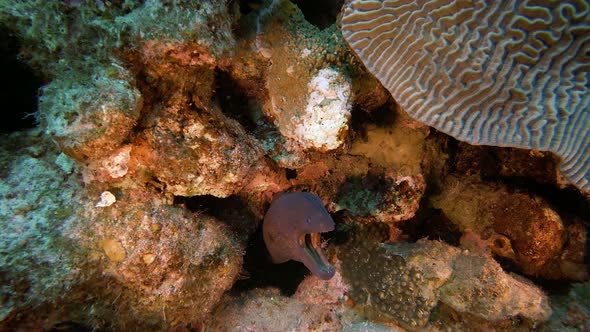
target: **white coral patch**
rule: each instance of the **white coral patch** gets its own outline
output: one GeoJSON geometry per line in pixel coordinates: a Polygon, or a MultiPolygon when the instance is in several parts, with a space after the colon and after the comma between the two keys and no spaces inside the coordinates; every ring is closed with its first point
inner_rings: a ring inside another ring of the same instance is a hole
{"type": "Polygon", "coordinates": [[[103,161],[102,165],[107,171],[112,178],[119,178],[124,176],[127,174],[128,168],[127,164],[130,158],[131,146],[125,146],[117,151],[117,152],[105,160],[103,161]]]}
{"type": "Polygon", "coordinates": [[[349,81],[338,72],[329,68],[321,69],[308,85],[309,97],[305,111],[295,129],[296,140],[306,148],[317,148],[330,150],[338,148],[343,142],[341,132],[348,129],[348,121],[350,117],[351,106],[349,102],[351,91],[351,85],[349,81]]]}
{"type": "Polygon", "coordinates": [[[95,206],[96,207],[107,207],[115,203],[116,202],[116,198],[112,193],[108,191],[105,191],[101,193],[100,200],[95,206]]]}

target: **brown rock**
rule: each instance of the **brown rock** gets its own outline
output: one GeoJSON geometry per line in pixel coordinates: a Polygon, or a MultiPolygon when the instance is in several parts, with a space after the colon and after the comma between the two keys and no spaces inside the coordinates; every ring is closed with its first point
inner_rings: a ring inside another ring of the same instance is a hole
{"type": "Polygon", "coordinates": [[[80,219],[88,221],[69,231],[71,239],[79,245],[92,242],[94,238],[105,238],[99,243],[109,260],[99,256],[92,261],[93,270],[89,270],[85,280],[91,287],[82,291],[94,295],[93,307],[104,310],[103,314],[108,315],[108,308],[115,299],[119,304],[117,318],[112,320],[114,325],[123,327],[127,324],[137,324],[141,319],[146,327],[171,327],[191,321],[204,319],[225,292],[235,281],[241,268],[243,249],[238,241],[223,224],[214,218],[204,215],[194,214],[177,207],[166,205],[158,195],[149,195],[144,189],[138,188],[133,189],[125,188],[119,191],[121,197],[116,204],[102,208],[87,207],[78,212],[80,219]],[[101,283],[109,283],[107,288],[101,283]]]}
{"type": "Polygon", "coordinates": [[[124,260],[126,255],[125,250],[119,241],[115,239],[110,238],[106,239],[100,241],[99,243],[102,248],[109,259],[114,262],[120,262],[124,260]]]}
{"type": "MultiPolygon", "coordinates": [[[[534,198],[529,195],[518,193],[504,193],[496,196],[489,203],[484,214],[488,217],[495,232],[505,236],[509,239],[513,250],[515,263],[528,275],[534,275],[538,273],[543,265],[553,258],[558,257],[564,244],[565,236],[565,230],[559,215],[553,210],[543,200],[534,198]]],[[[500,254],[500,250],[508,250],[503,246],[495,251],[500,254]]]]}
{"type": "Polygon", "coordinates": [[[458,173],[477,174],[490,177],[523,178],[539,183],[546,183],[564,187],[567,183],[560,174],[557,168],[558,162],[557,158],[551,153],[513,148],[506,148],[483,146],[475,146],[463,142],[459,142],[455,162],[455,168],[458,173]]]}
{"type": "Polygon", "coordinates": [[[228,118],[215,108],[203,110],[191,110],[187,98],[177,95],[158,109],[149,128],[142,133],[135,142],[135,154],[132,153],[132,161],[139,169],[146,169],[160,181],[166,184],[166,190],[173,194],[182,196],[209,195],[220,197],[226,197],[237,192],[245,185],[253,167],[258,163],[262,155],[262,151],[256,141],[245,133],[244,129],[235,121],[228,118]]]}
{"type": "Polygon", "coordinates": [[[542,198],[528,194],[509,192],[505,187],[481,182],[476,175],[472,177],[459,179],[452,177],[448,177],[441,193],[432,197],[431,201],[434,207],[442,209],[446,216],[465,232],[469,229],[487,242],[490,249],[494,254],[509,259],[524,273],[528,275],[541,276],[556,278],[555,268],[548,268],[561,259],[562,252],[566,238],[566,231],[562,220],[555,210],[542,198]]]}

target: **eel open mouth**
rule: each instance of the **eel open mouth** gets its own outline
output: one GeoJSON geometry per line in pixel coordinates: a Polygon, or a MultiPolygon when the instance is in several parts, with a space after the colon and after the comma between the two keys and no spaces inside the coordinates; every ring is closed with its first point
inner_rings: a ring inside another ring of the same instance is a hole
{"type": "Polygon", "coordinates": [[[328,261],[322,252],[320,247],[321,239],[320,233],[308,233],[300,236],[298,240],[300,245],[304,248],[305,257],[303,260],[304,265],[317,276],[325,280],[329,279],[335,274],[335,269],[328,261]]]}

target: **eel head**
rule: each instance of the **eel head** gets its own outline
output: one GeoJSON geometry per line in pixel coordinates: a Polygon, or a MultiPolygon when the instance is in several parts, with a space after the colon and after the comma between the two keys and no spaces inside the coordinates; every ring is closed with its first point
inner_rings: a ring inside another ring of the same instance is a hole
{"type": "Polygon", "coordinates": [[[336,227],[330,215],[326,210],[320,198],[313,194],[306,192],[284,193],[274,199],[264,218],[263,229],[264,241],[274,263],[281,263],[291,260],[302,262],[313,274],[325,280],[330,279],[336,271],[321,251],[321,238],[320,233],[332,231],[336,227]]]}

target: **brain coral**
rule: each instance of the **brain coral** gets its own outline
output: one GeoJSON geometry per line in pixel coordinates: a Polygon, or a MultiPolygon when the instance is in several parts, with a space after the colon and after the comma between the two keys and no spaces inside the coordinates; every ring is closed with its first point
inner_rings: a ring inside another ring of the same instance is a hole
{"type": "Polygon", "coordinates": [[[590,70],[590,4],[586,1],[503,1],[483,0],[379,1],[353,0],[344,11],[342,22],[343,35],[351,47],[366,66],[413,117],[459,139],[473,144],[503,146],[550,151],[562,158],[561,171],[573,183],[584,191],[590,191],[590,70]]]}

